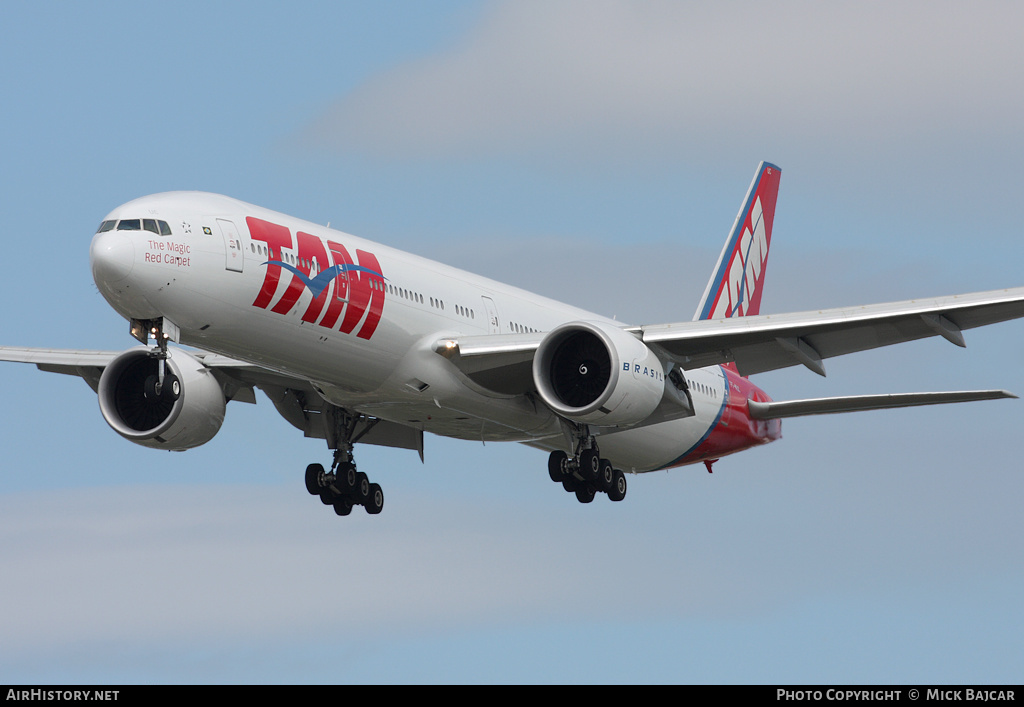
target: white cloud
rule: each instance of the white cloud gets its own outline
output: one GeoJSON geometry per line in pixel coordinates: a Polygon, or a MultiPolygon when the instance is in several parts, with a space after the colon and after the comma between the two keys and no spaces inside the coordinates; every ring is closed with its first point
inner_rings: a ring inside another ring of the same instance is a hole
{"type": "Polygon", "coordinates": [[[458,48],[404,64],[372,78],[337,102],[304,135],[309,144],[381,156],[486,155],[528,152],[570,154],[635,152],[706,149],[736,142],[760,145],[791,141],[897,145],[906,140],[933,140],[957,130],[979,137],[1015,130],[1024,104],[1017,88],[1024,78],[1024,52],[1018,39],[1024,8],[1016,4],[860,3],[723,3],[550,1],[497,3],[458,48]]]}

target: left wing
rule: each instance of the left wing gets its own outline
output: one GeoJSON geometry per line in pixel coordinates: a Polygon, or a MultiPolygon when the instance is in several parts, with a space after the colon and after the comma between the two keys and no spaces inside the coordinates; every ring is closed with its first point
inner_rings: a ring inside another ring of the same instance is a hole
{"type": "MultiPolygon", "coordinates": [[[[1024,288],[1008,289],[928,299],[776,315],[763,315],[624,328],[664,357],[687,370],[732,362],[743,376],[801,364],[821,375],[825,375],[823,359],[938,335],[959,346],[965,346],[962,331],[1024,316],[1024,288]]],[[[435,350],[453,361],[464,372],[483,384],[485,379],[500,380],[506,392],[527,392],[533,388],[528,368],[544,334],[506,334],[463,337],[438,341],[435,350]]]]}
{"type": "Polygon", "coordinates": [[[825,375],[823,359],[933,336],[940,336],[961,347],[966,346],[961,331],[1024,316],[1024,287],[928,299],[808,312],[645,326],[635,329],[645,343],[659,347],[681,366],[688,369],[733,362],[742,376],[803,364],[820,375],[825,375]]]}

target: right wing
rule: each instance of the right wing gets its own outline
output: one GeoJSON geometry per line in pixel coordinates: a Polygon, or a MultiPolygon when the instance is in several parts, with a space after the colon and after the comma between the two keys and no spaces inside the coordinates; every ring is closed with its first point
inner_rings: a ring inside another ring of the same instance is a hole
{"type": "MultiPolygon", "coordinates": [[[[334,432],[332,422],[333,406],[323,400],[310,381],[279,373],[260,366],[201,350],[189,349],[187,353],[201,362],[218,379],[227,401],[256,403],[254,387],[261,389],[287,421],[303,432],[306,437],[331,439],[334,432]]],[[[104,368],[123,351],[106,351],[30,348],[0,346],[0,360],[35,364],[40,370],[81,377],[97,393],[104,368]]],[[[362,443],[411,449],[423,454],[423,430],[375,418],[358,437],[362,443]]]]}

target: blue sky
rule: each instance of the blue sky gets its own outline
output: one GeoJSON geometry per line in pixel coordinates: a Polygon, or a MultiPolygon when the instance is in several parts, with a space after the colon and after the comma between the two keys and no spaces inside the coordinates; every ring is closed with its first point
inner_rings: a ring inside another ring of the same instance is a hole
{"type": "MultiPolygon", "coordinates": [[[[689,319],[758,161],[768,159],[784,169],[762,312],[806,310],[1021,285],[1019,219],[1023,53],[1016,35],[1022,11],[1012,4],[826,4],[546,2],[236,3],[4,3],[0,9],[0,109],[6,276],[0,284],[0,344],[118,350],[134,343],[90,281],[87,244],[104,213],[130,198],[177,188],[220,192],[429,256],[636,324],[689,319]]],[[[1024,651],[1019,400],[785,421],[782,441],[716,463],[631,478],[626,502],[582,505],[548,481],[543,453],[511,445],[477,445],[428,437],[425,465],[409,452],[359,448],[359,464],[386,489],[385,513],[340,519],[305,493],[300,477],[306,463],[330,459],[322,441],[301,439],[268,404],[230,406],[223,430],[210,444],[179,455],[129,445],[103,423],[93,393],[80,381],[8,363],[0,367],[5,414],[0,437],[0,682],[109,682],[1018,682],[1024,651]]],[[[1020,323],[967,332],[967,351],[934,339],[830,361],[826,380],[801,369],[756,378],[774,398],[994,387],[1024,393],[1020,323]]]]}

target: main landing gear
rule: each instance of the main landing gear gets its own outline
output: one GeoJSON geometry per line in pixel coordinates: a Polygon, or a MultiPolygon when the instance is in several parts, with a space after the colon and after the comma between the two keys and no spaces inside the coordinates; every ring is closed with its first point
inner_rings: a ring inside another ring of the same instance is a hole
{"type": "Polygon", "coordinates": [[[384,496],[379,484],[371,483],[367,474],[358,471],[352,453],[353,445],[375,425],[377,420],[357,414],[352,414],[339,408],[330,408],[324,412],[335,416],[333,435],[328,435],[328,443],[335,451],[330,471],[326,471],[321,464],[315,463],[307,466],[305,474],[306,489],[312,495],[319,496],[322,503],[332,507],[338,516],[348,516],[356,505],[363,506],[368,514],[379,514],[383,508],[384,496]],[[355,432],[361,424],[361,430],[355,432]]]}
{"type": "Polygon", "coordinates": [[[602,459],[593,436],[579,439],[576,446],[576,454],[571,458],[562,450],[553,451],[549,457],[548,467],[551,480],[562,485],[566,492],[574,493],[580,503],[590,503],[598,492],[606,493],[611,501],[622,501],[626,495],[627,485],[624,473],[620,469],[615,469],[607,459],[602,459]]]}

